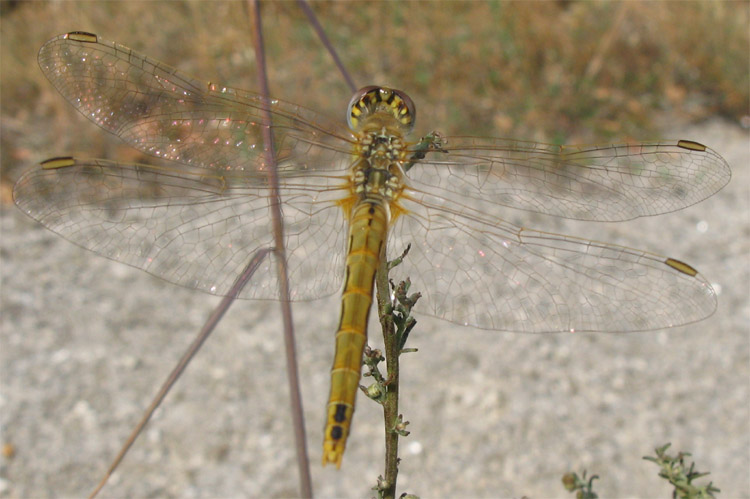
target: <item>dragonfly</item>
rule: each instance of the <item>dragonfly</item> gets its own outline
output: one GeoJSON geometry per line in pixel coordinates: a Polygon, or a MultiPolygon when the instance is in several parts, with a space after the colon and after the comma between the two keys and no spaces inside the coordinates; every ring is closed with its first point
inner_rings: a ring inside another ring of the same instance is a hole
{"type": "MultiPolygon", "coordinates": [[[[690,139],[598,145],[558,145],[508,139],[431,134],[419,139],[412,138],[417,108],[405,92],[375,85],[361,89],[350,101],[345,121],[327,118],[301,106],[189,77],[168,65],[91,33],[71,32],[47,41],[37,56],[42,71],[68,102],[95,124],[164,164],[131,164],[103,159],[55,157],[23,174],[14,188],[15,203],[27,214],[71,242],[106,257],[135,267],[173,283],[217,295],[225,295],[254,253],[274,245],[269,209],[272,199],[263,151],[263,129],[272,131],[278,173],[291,300],[310,300],[342,292],[321,461],[340,467],[350,429],[360,377],[375,272],[380,258],[412,248],[400,267],[422,294],[414,310],[461,325],[497,331],[538,332],[646,331],[683,325],[710,317],[717,305],[716,293],[707,280],[688,263],[646,251],[518,226],[501,217],[509,208],[577,220],[620,221],[677,211],[708,198],[727,184],[731,175],[728,163],[712,149],[690,139]]],[[[269,255],[239,296],[246,299],[278,299],[276,254],[269,255]]]]}

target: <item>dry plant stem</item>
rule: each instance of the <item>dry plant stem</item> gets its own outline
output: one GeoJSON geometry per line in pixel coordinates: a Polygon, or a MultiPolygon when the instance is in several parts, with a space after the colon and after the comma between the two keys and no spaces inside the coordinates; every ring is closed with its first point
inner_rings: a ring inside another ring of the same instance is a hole
{"type": "Polygon", "coordinates": [[[175,366],[153,400],[111,464],[106,473],[89,497],[94,498],[107,482],[145,426],[194,356],[208,337],[213,331],[225,313],[255,272],[262,261],[273,250],[269,248],[257,251],[242,273],[236,280],[229,292],[214,310],[197,336],[175,366]]]}
{"type": "Polygon", "coordinates": [[[384,250],[381,255],[379,268],[376,275],[378,310],[384,338],[387,376],[386,377],[386,391],[382,400],[384,416],[385,436],[385,465],[384,486],[381,492],[383,498],[390,499],[395,497],[398,472],[398,441],[399,435],[395,430],[398,418],[399,374],[399,344],[390,309],[391,302],[388,275],[389,265],[384,250]]]}
{"type": "Polygon", "coordinates": [[[613,23],[601,42],[598,45],[597,51],[590,61],[584,73],[584,80],[594,80],[603,66],[603,62],[617,34],[620,27],[626,16],[629,7],[627,2],[622,2],[619,7],[613,23]]]}
{"type": "Polygon", "coordinates": [[[351,92],[354,93],[357,89],[354,82],[338,55],[324,31],[313,11],[306,0],[298,0],[298,4],[307,17],[310,23],[323,44],[328,51],[345,80],[351,92]]]}
{"type": "Polygon", "coordinates": [[[268,108],[270,104],[260,12],[260,3],[256,0],[250,0],[249,10],[253,32],[253,39],[256,59],[258,63],[258,76],[259,90],[265,102],[262,118],[264,124],[263,131],[264,155],[270,190],[270,208],[273,226],[275,251],[279,281],[280,304],[282,312],[287,370],[290,395],[301,496],[307,498],[312,497],[312,485],[306,443],[304,420],[292,319],[287,264],[284,243],[280,193],[274,153],[273,136],[271,132],[272,119],[268,108]]]}

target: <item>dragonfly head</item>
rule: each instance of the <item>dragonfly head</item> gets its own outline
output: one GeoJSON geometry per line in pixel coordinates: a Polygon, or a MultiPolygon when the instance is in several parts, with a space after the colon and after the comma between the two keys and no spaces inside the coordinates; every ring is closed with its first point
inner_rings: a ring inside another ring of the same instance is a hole
{"type": "Polygon", "coordinates": [[[377,121],[379,127],[384,126],[395,126],[401,129],[402,134],[412,131],[416,118],[416,109],[412,100],[402,91],[385,87],[373,86],[367,86],[357,91],[353,96],[348,106],[347,119],[349,126],[354,132],[360,132],[370,121],[377,121]]]}

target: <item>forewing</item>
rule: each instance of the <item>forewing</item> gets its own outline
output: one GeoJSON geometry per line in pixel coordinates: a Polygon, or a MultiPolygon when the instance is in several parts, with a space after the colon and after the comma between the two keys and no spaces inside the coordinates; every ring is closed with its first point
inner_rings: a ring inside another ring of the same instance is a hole
{"type": "Polygon", "coordinates": [[[197,167],[222,170],[243,170],[256,171],[265,169],[262,133],[265,109],[272,114],[276,156],[280,169],[345,170],[349,162],[341,160],[351,151],[351,134],[342,123],[334,122],[296,105],[277,100],[265,101],[257,94],[199,81],[181,74],[174,68],[138,53],[122,45],[84,33],[69,33],[50,40],[39,50],[38,61],[45,75],[64,97],[86,117],[104,129],[120,137],[132,146],[150,155],[197,167]]]}
{"type": "Polygon", "coordinates": [[[562,146],[514,140],[468,137],[448,137],[443,140],[443,151],[431,151],[408,171],[410,185],[446,199],[469,199],[482,205],[481,211],[495,213],[506,206],[571,219],[599,221],[620,221],[679,210],[709,197],[727,184],[731,175],[730,168],[723,158],[706,146],[688,140],[585,146],[562,146]]]}

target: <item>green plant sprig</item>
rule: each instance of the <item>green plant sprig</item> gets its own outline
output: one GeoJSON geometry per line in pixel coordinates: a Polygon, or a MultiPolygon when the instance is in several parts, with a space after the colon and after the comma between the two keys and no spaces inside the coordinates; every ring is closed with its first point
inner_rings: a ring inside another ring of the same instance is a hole
{"type": "Polygon", "coordinates": [[[593,475],[587,480],[586,475],[587,473],[585,469],[580,477],[574,472],[570,472],[563,475],[562,480],[565,489],[571,492],[576,492],[576,499],[597,499],[598,495],[593,490],[593,481],[600,478],[598,475],[593,475]]]}
{"type": "Polygon", "coordinates": [[[643,459],[654,462],[659,465],[661,469],[658,475],[667,480],[674,486],[673,498],[707,499],[715,497],[714,493],[721,492],[710,481],[707,485],[699,486],[692,483],[695,479],[711,474],[708,472],[701,472],[695,471],[695,463],[693,462],[687,467],[685,463],[685,458],[691,456],[691,453],[680,452],[675,456],[670,456],[665,451],[672,445],[669,443],[655,449],[656,457],[644,456],[643,459]]]}

